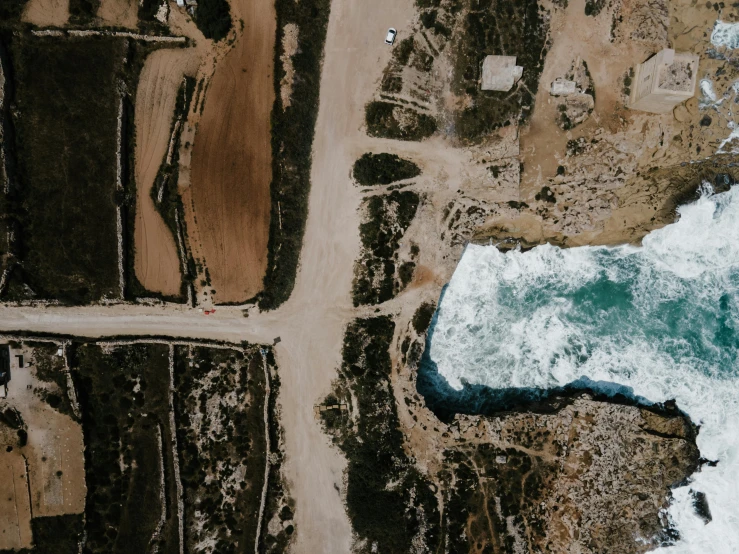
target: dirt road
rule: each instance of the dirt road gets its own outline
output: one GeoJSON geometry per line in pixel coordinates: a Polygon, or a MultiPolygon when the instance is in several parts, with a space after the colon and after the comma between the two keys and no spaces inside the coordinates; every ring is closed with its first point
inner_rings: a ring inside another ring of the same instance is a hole
{"type": "Polygon", "coordinates": [[[216,294],[216,301],[221,303],[245,301],[260,292],[266,269],[270,214],[270,185],[272,173],[270,116],[274,101],[273,75],[276,18],[273,0],[241,0],[233,3],[234,22],[243,21],[244,28],[234,47],[217,66],[206,93],[204,110],[195,139],[192,155],[192,203],[202,243],[202,255],[208,268],[216,294]]]}
{"type": "Polygon", "coordinates": [[[152,53],[147,58],[139,80],[136,98],[135,116],[136,136],[135,175],[137,188],[135,234],[135,270],[137,278],[147,290],[171,296],[179,294],[181,282],[180,263],[174,236],[156,209],[150,193],[157,173],[168,149],[177,91],[186,73],[192,75],[197,70],[198,60],[191,49],[162,49],[152,53]]]}
{"type": "MultiPolygon", "coordinates": [[[[392,51],[383,41],[388,26],[397,28],[402,39],[414,16],[412,0],[333,0],[321,81],[321,97],[314,144],[309,212],[300,267],[292,298],[278,310],[244,317],[240,309],[223,307],[209,317],[184,307],[123,305],[106,307],[32,308],[0,307],[0,330],[28,330],[89,336],[149,334],[269,343],[278,336],[282,339],[275,347],[281,382],[280,400],[285,431],[286,470],[295,507],[297,535],[293,553],[349,553],[353,536],[340,493],[343,486],[344,458],[331,444],[314,417],[313,407],[328,393],[340,362],[344,328],[356,314],[350,297],[354,260],[358,257],[360,244],[358,235],[360,194],[348,177],[355,159],[378,144],[363,131],[364,105],[369,101],[392,51]]],[[[221,231],[211,230],[211,240],[215,240],[221,231]]],[[[247,125],[241,113],[240,125],[247,125]]]]}

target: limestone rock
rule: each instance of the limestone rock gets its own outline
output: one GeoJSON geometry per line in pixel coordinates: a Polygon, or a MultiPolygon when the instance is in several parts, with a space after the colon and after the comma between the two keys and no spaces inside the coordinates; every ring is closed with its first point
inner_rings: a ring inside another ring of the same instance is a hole
{"type": "MultiPolygon", "coordinates": [[[[482,435],[474,417],[462,417],[457,420],[466,441],[447,451],[446,460],[454,469],[445,482],[447,507],[468,506],[462,515],[449,515],[450,536],[458,537],[454,546],[463,550],[475,544],[480,552],[489,544],[492,552],[575,552],[628,553],[645,552],[673,540],[674,533],[668,526],[663,509],[669,505],[670,489],[686,480],[699,466],[699,452],[695,442],[696,431],[689,419],[672,406],[649,409],[594,400],[587,393],[570,398],[554,398],[538,408],[545,413],[524,412],[481,418],[484,428],[482,435]],[[474,442],[472,432],[483,437],[474,442]]],[[[708,505],[703,496],[700,505],[708,505]]]]}

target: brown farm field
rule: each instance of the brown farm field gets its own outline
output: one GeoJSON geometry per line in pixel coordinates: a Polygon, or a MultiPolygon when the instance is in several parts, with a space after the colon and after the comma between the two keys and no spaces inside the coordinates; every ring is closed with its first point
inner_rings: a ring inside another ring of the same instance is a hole
{"type": "Polygon", "coordinates": [[[23,21],[39,26],[65,26],[69,17],[69,0],[30,0],[25,6],[22,16],[23,21]]]}
{"type": "Polygon", "coordinates": [[[266,270],[270,215],[270,185],[272,174],[270,116],[274,101],[274,52],[276,28],[275,8],[272,0],[258,0],[247,2],[242,0],[232,6],[235,17],[240,16],[244,23],[243,32],[232,49],[218,65],[207,91],[202,119],[195,139],[192,157],[192,204],[202,244],[201,253],[211,277],[211,284],[216,293],[215,300],[219,303],[241,302],[251,298],[261,291],[266,270]]]}
{"type": "Polygon", "coordinates": [[[172,121],[178,90],[186,73],[195,73],[198,60],[189,49],[164,49],[155,51],[148,56],[139,80],[135,110],[136,144],[135,178],[137,187],[135,231],[135,275],[145,289],[173,297],[179,294],[182,281],[180,263],[174,236],[155,207],[151,194],[151,190],[160,167],[169,148],[172,121]]]}
{"type": "Polygon", "coordinates": [[[98,17],[108,24],[136,29],[138,23],[138,4],[137,0],[101,0],[97,13],[98,17]]]}

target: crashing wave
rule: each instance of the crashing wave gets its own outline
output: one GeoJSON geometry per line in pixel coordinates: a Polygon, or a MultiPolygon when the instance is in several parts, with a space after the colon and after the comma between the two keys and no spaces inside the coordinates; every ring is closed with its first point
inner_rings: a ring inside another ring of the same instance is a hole
{"type": "Polygon", "coordinates": [[[559,248],[546,244],[525,253],[514,251],[503,254],[495,248],[469,245],[443,297],[428,354],[449,384],[459,390],[465,382],[497,389],[561,387],[581,379],[630,387],[637,396],[658,403],[673,398],[701,428],[697,443],[703,456],[720,462],[714,467],[704,467],[687,487],[677,488],[668,514],[681,534],[681,541],[667,550],[672,553],[739,553],[739,431],[739,276],[739,187],[719,195],[706,195],[692,205],[681,207],[678,222],[648,235],[641,246],[559,248]],[[714,519],[708,524],[696,515],[690,490],[706,493],[714,519]]]}
{"type": "Polygon", "coordinates": [[[720,20],[717,20],[711,35],[711,42],[715,47],[720,48],[734,49],[739,48],[739,23],[727,23],[720,20]]]}

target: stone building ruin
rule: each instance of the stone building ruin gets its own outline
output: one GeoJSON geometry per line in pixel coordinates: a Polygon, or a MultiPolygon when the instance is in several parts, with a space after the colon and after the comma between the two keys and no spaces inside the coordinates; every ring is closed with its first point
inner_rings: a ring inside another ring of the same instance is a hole
{"type": "Polygon", "coordinates": [[[684,52],[677,53],[672,49],[663,49],[645,62],[636,66],[634,74],[634,81],[629,100],[629,108],[654,113],[667,113],[671,111],[678,105],[694,96],[696,86],[699,57],[695,54],[684,52]]]}

